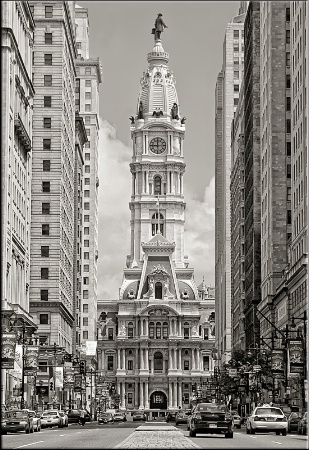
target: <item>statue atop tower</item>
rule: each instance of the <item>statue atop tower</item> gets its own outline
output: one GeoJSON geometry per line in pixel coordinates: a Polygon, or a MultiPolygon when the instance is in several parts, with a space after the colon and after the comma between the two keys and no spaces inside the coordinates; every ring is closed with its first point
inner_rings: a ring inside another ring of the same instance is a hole
{"type": "Polygon", "coordinates": [[[160,14],[159,12],[158,16],[155,21],[154,27],[152,30],[152,34],[154,34],[154,36],[155,42],[159,40],[160,40],[161,31],[162,33],[164,30],[164,28],[168,28],[166,24],[164,23],[161,12],[160,14]]]}

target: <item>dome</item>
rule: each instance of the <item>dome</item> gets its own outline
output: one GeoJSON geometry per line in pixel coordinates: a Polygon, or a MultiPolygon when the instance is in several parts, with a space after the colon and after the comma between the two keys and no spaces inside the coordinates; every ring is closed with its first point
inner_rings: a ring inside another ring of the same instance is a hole
{"type": "Polygon", "coordinates": [[[164,51],[161,41],[157,40],[153,48],[152,52],[148,53],[147,59],[149,64],[147,71],[143,75],[137,106],[137,114],[139,113],[140,107],[140,102],[142,103],[143,117],[145,120],[153,118],[154,111],[160,112],[160,117],[171,118],[171,110],[174,104],[174,103],[179,104],[175,86],[176,82],[168,66],[169,54],[164,51]]]}

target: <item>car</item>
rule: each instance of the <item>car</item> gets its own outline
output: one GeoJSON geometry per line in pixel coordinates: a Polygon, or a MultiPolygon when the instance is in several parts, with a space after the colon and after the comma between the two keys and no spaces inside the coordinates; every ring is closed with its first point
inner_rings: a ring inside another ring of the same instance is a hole
{"type": "Polygon", "coordinates": [[[200,403],[195,407],[193,411],[190,419],[189,430],[189,437],[195,437],[197,433],[210,434],[224,433],[226,438],[233,438],[233,417],[225,404],[217,403],[214,402],[210,403],[204,402],[206,403],[200,403]]]}
{"type": "Polygon", "coordinates": [[[166,418],[166,422],[175,421],[176,419],[176,417],[177,411],[171,411],[167,413],[166,418]]]}
{"type": "Polygon", "coordinates": [[[80,409],[70,409],[67,413],[68,419],[68,423],[78,423],[80,418],[80,409]]]}
{"type": "Polygon", "coordinates": [[[246,430],[247,434],[254,434],[258,431],[265,432],[275,432],[277,436],[281,434],[286,437],[288,427],[287,418],[282,410],[278,407],[270,406],[269,404],[265,404],[262,406],[258,406],[254,408],[250,416],[248,416],[246,426],[246,430]]]}
{"type": "Polygon", "coordinates": [[[308,413],[306,412],[304,412],[298,423],[298,428],[297,430],[298,434],[306,435],[307,433],[307,425],[308,413]]]}
{"type": "Polygon", "coordinates": [[[231,413],[233,417],[233,423],[234,427],[240,429],[241,427],[242,419],[239,414],[238,411],[232,410],[231,413]]]}
{"type": "Polygon", "coordinates": [[[188,420],[188,412],[184,411],[179,411],[176,413],[175,422],[176,427],[179,424],[187,424],[188,420]]]}
{"type": "Polygon", "coordinates": [[[302,413],[298,412],[291,412],[289,416],[287,417],[288,425],[288,430],[286,430],[290,433],[294,431],[297,432],[298,430],[298,424],[302,416],[302,413]]]}
{"type": "Polygon", "coordinates": [[[66,412],[62,410],[59,410],[59,413],[62,418],[62,426],[64,427],[68,427],[68,416],[66,412]]]}
{"type": "Polygon", "coordinates": [[[114,422],[113,418],[113,414],[111,413],[107,413],[103,412],[105,413],[100,413],[98,416],[98,422],[99,424],[103,423],[112,423],[114,422]]]}
{"type": "Polygon", "coordinates": [[[116,413],[115,413],[113,418],[114,422],[122,422],[126,420],[125,415],[124,417],[123,413],[118,412],[116,413]]]}
{"type": "Polygon", "coordinates": [[[146,421],[146,415],[142,412],[134,412],[132,416],[134,422],[135,421],[146,421]]]}
{"type": "Polygon", "coordinates": [[[45,410],[41,416],[41,427],[43,428],[48,427],[52,428],[54,426],[58,426],[58,428],[62,428],[63,426],[63,420],[61,415],[60,415],[58,410],[45,410]]]}
{"type": "Polygon", "coordinates": [[[7,432],[13,432],[24,431],[28,434],[34,432],[33,418],[28,411],[16,409],[6,411],[2,414],[1,421],[1,434],[7,434],[7,432]]]}

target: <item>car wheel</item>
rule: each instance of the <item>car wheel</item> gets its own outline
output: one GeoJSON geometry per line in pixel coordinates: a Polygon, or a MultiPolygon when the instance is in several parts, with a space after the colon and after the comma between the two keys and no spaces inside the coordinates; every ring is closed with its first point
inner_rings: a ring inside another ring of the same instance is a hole
{"type": "Polygon", "coordinates": [[[225,438],[233,438],[233,432],[228,432],[225,434],[225,438]]]}
{"type": "Polygon", "coordinates": [[[30,433],[34,433],[34,428],[32,427],[30,431],[30,433]]]}
{"type": "Polygon", "coordinates": [[[38,430],[39,433],[41,431],[41,427],[39,427],[38,430]]]}
{"type": "Polygon", "coordinates": [[[250,430],[250,434],[255,434],[255,430],[251,428],[250,430]]]}
{"type": "Polygon", "coordinates": [[[189,431],[189,436],[192,437],[196,437],[196,432],[191,429],[189,431]]]}
{"type": "Polygon", "coordinates": [[[287,431],[285,430],[282,431],[282,436],[286,436],[287,435],[287,431]]]}

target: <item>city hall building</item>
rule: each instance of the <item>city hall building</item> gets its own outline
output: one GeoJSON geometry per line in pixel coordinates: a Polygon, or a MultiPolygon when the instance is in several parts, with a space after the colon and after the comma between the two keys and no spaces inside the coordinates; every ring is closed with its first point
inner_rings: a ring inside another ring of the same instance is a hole
{"type": "MultiPolygon", "coordinates": [[[[185,119],[180,112],[173,72],[168,68],[169,54],[164,51],[161,40],[156,38],[154,48],[147,56],[148,66],[142,78],[135,116],[131,116],[132,158],[130,169],[132,180],[132,189],[130,206],[131,248],[127,258],[118,300],[98,300],[98,371],[101,376],[96,382],[114,383],[118,395],[120,409],[142,409],[150,411],[155,415],[171,409],[188,408],[194,394],[195,384],[199,385],[213,374],[213,349],[215,336],[214,323],[215,298],[213,288],[206,287],[204,281],[197,287],[195,283],[193,270],[184,251],[185,200],[183,186],[185,167],[184,149],[185,119]]],[[[107,403],[111,405],[112,400],[109,396],[107,403]]]]}

